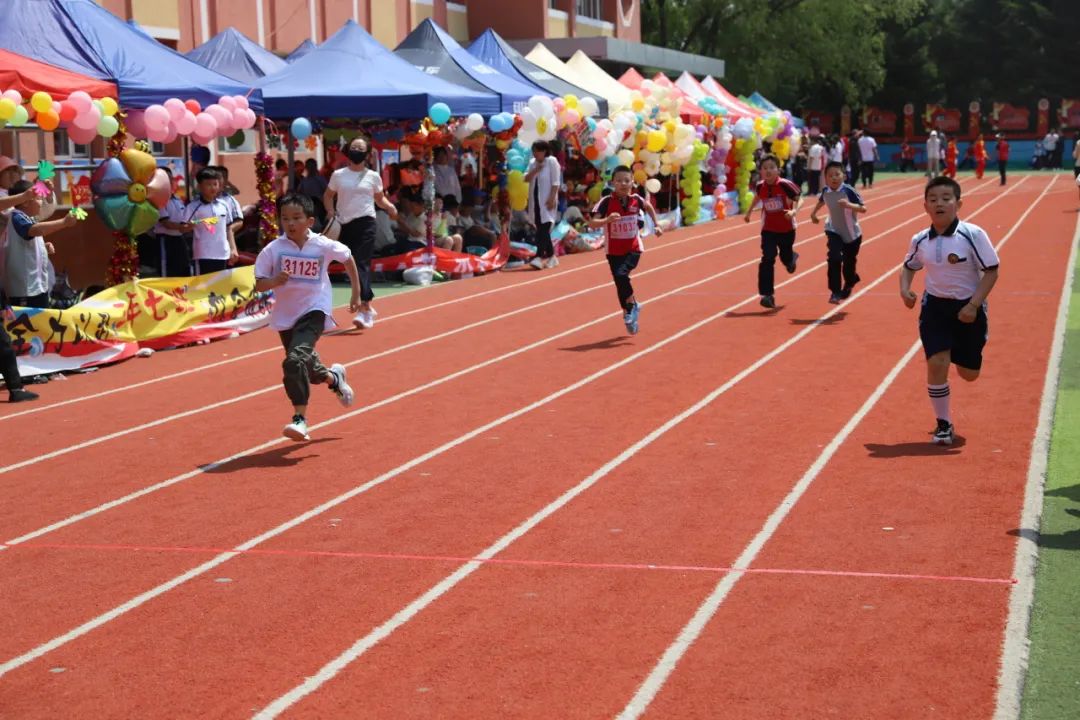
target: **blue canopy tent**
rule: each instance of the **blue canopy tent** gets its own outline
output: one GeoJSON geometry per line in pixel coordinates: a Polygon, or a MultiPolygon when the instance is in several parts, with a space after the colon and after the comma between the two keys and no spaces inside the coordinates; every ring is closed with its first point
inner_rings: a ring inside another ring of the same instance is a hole
{"type": "Polygon", "coordinates": [[[395,49],[394,54],[406,60],[427,74],[476,90],[493,92],[500,96],[502,111],[519,112],[526,104],[530,97],[540,94],[550,96],[548,92],[505,75],[469,53],[452,37],[429,18],[420,23],[395,49]]]}
{"type": "MultiPolygon", "coordinates": [[[[782,111],[779,107],[755,90],[749,97],[748,100],[754,106],[770,111],[782,111]]],[[[800,128],[805,127],[805,123],[802,119],[792,115],[792,124],[796,127],[800,128]]]]}
{"type": "Polygon", "coordinates": [[[287,62],[248,38],[234,28],[229,27],[203,44],[185,54],[188,58],[199,64],[223,75],[244,83],[253,84],[262,77],[273,74],[287,66],[287,62]]]}
{"type": "Polygon", "coordinates": [[[488,29],[467,48],[468,52],[488,65],[509,77],[537,87],[542,93],[561,97],[570,94],[580,97],[590,96],[594,98],[598,104],[600,116],[606,117],[609,113],[607,100],[596,96],[551,74],[523,57],[492,30],[488,29]]]}
{"type": "Polygon", "coordinates": [[[309,39],[305,39],[302,43],[295,48],[285,59],[287,63],[291,63],[307,54],[318,47],[318,46],[309,39]]]}
{"type": "MultiPolygon", "coordinates": [[[[4,0],[0,5],[0,48],[89,76],[114,82],[119,89],[120,103],[128,108],[144,108],[172,97],[193,98],[205,106],[215,102],[223,95],[247,94],[250,88],[193,62],[132,27],[90,0],[4,0]]],[[[262,96],[256,91],[248,97],[252,110],[262,111],[262,96]]]]}
{"type": "Polygon", "coordinates": [[[353,21],[349,19],[340,30],[316,48],[274,75],[263,78],[257,85],[262,89],[267,117],[290,118],[310,115],[334,118],[372,119],[379,118],[416,119],[426,117],[430,106],[438,102],[446,103],[454,115],[460,116],[475,112],[488,115],[500,112],[500,98],[491,92],[471,90],[427,74],[385,48],[353,21]]]}

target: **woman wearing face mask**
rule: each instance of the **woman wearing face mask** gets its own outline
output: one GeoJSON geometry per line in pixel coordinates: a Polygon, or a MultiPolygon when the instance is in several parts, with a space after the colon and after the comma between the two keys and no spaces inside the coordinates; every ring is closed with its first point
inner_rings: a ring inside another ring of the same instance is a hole
{"type": "Polygon", "coordinates": [[[361,284],[361,301],[360,310],[353,320],[354,327],[363,328],[372,328],[377,314],[370,304],[374,297],[370,280],[370,268],[376,236],[376,223],[375,210],[376,204],[386,211],[393,221],[397,218],[396,208],[384,195],[381,176],[368,166],[369,146],[367,140],[358,137],[351,141],[346,152],[349,165],[335,171],[330,178],[323,200],[328,213],[337,215],[341,224],[340,241],[349,247],[356,262],[361,284]]]}

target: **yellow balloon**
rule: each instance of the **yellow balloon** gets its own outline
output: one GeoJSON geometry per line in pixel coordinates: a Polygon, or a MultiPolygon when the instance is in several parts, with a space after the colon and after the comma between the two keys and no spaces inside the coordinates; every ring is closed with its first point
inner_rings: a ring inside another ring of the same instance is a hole
{"type": "Polygon", "coordinates": [[[49,94],[41,91],[37,91],[32,95],[30,104],[35,111],[40,113],[48,111],[52,108],[52,99],[49,94]]]}
{"type": "Polygon", "coordinates": [[[564,101],[568,109],[576,109],[579,104],[579,99],[574,94],[569,94],[564,97],[564,101]]]}
{"type": "Polygon", "coordinates": [[[641,185],[645,183],[648,177],[644,169],[638,169],[634,171],[634,179],[636,184],[641,185]]]}
{"type": "Polygon", "coordinates": [[[667,143],[667,135],[661,130],[653,130],[648,133],[647,149],[651,152],[659,152],[664,149],[667,143]]]}
{"type": "Polygon", "coordinates": [[[16,110],[16,106],[14,102],[8,98],[0,98],[0,120],[10,120],[14,115],[16,110]]]}
{"type": "Polygon", "coordinates": [[[645,105],[644,100],[640,98],[636,98],[632,100],[631,108],[636,112],[640,112],[644,109],[645,105]]]}
{"type": "Polygon", "coordinates": [[[118,111],[118,105],[116,101],[108,96],[100,99],[103,115],[108,116],[114,116],[118,111]]]}

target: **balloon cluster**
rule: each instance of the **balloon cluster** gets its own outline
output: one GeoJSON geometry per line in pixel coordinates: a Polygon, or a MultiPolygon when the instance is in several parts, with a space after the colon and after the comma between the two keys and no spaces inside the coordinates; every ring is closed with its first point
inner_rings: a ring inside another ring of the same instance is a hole
{"type": "Polygon", "coordinates": [[[132,237],[145,233],[158,222],[160,209],[166,205],[172,191],[168,175],[164,170],[158,167],[153,156],[138,149],[125,149],[118,158],[109,158],[100,165],[91,176],[91,188],[94,198],[94,206],[103,222],[112,230],[121,231],[132,237]]]}
{"type": "Polygon", "coordinates": [[[628,109],[635,113],[643,115],[646,120],[651,120],[655,122],[662,122],[668,119],[678,119],[684,94],[676,87],[655,82],[647,79],[641,84],[640,88],[630,92],[630,100],[628,109]]]}
{"type": "MultiPolygon", "coordinates": [[[[538,95],[530,98],[526,107],[522,110],[520,115],[522,123],[518,139],[523,145],[530,146],[538,140],[549,141],[555,139],[561,122],[568,122],[572,116],[565,114],[566,105],[564,99],[557,99],[558,105],[550,97],[538,95]]],[[[580,114],[577,119],[580,123],[580,114]]],[[[575,115],[579,112],[574,110],[575,115]]]]}
{"type": "Polygon", "coordinates": [[[49,93],[41,91],[33,93],[27,103],[18,90],[10,89],[0,94],[0,121],[12,127],[21,127],[33,119],[42,130],[52,131],[62,126],[66,128],[71,139],[80,144],[88,143],[98,136],[111,137],[119,130],[118,105],[113,98],[107,97],[96,100],[84,91],[75,91],[64,101],[55,101],[49,93]]]}
{"type": "Polygon", "coordinates": [[[722,106],[717,99],[710,96],[706,96],[697,101],[698,106],[705,112],[713,116],[723,116],[727,114],[727,109],[722,106]]]}
{"type": "Polygon", "coordinates": [[[220,97],[218,101],[204,108],[194,99],[183,101],[178,98],[171,98],[160,104],[154,104],[143,110],[130,111],[127,115],[127,124],[130,134],[156,142],[168,143],[181,136],[190,137],[199,145],[208,146],[216,137],[227,137],[255,126],[257,115],[250,108],[247,98],[242,95],[220,97]]]}
{"type": "Polygon", "coordinates": [[[726,162],[733,143],[733,134],[725,129],[718,133],[714,144],[707,160],[707,166],[713,177],[716,182],[722,183],[726,177],[727,173],[727,167],[726,162]]]}
{"type": "Polygon", "coordinates": [[[764,140],[770,142],[771,151],[783,164],[790,157],[798,152],[801,142],[801,136],[798,130],[794,127],[790,111],[778,111],[769,115],[757,118],[753,121],[754,131],[764,140]]]}
{"type": "Polygon", "coordinates": [[[734,149],[737,162],[735,173],[735,183],[738,196],[740,211],[744,213],[750,208],[754,200],[754,194],[749,189],[749,181],[751,173],[756,167],[753,157],[754,152],[757,146],[758,137],[738,138],[734,142],[734,149]]]}
{"type": "Polygon", "coordinates": [[[690,161],[685,167],[680,185],[683,193],[682,211],[683,223],[689,225],[695,223],[699,217],[702,192],[701,165],[709,153],[709,146],[703,142],[699,141],[694,143],[691,153],[690,161]]]}

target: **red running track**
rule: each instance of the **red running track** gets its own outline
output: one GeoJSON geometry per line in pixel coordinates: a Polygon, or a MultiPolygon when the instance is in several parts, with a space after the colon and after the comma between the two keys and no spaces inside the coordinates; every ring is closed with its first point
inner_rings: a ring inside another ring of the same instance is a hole
{"type": "MultiPolygon", "coordinates": [[[[1073,237],[1070,196],[1046,192],[1050,179],[1032,177],[1002,193],[969,180],[964,214],[1000,240],[1036,202],[1002,251],[1002,280],[992,297],[992,337],[984,379],[954,391],[962,445],[931,453],[921,358],[900,365],[895,381],[881,387],[916,338],[914,317],[896,299],[895,272],[909,237],[924,224],[917,181],[883,186],[870,194],[859,294],[837,309],[824,303],[824,244],[812,225],[801,225],[800,272],[778,289],[779,313],[762,313],[756,303],[753,241],[640,276],[643,332],[625,338],[607,286],[357,365],[364,403],[405,396],[358,414],[335,414],[310,445],[270,444],[205,473],[195,466],[258,447],[275,434],[285,401],[271,392],[39,461],[0,475],[6,495],[29,498],[0,521],[7,541],[71,520],[1,551],[0,706],[17,717],[234,717],[282,713],[299,717],[613,717],[652,683],[647,714],[659,717],[915,717],[991,716],[1017,523],[1056,309],[1073,237]],[[768,518],[877,390],[882,395],[847,435],[750,564],[763,572],[729,573],[768,518]],[[657,664],[722,578],[737,581],[657,685],[657,664]],[[81,519],[75,514],[186,474],[191,477],[81,519]]],[[[602,284],[607,270],[586,256],[570,258],[551,279],[518,272],[451,285],[443,293],[500,289],[500,293],[401,318],[361,337],[330,338],[323,354],[360,359],[482,319],[602,284]]],[[[269,354],[147,386],[133,419],[111,419],[114,394],[54,409],[26,425],[7,419],[28,441],[54,413],[80,413],[81,442],[131,427],[157,402],[180,412],[275,382],[277,360],[269,354]]],[[[645,254],[642,271],[753,233],[728,221],[704,237],[663,248],[696,232],[682,231],[645,254]]],[[[127,363],[78,380],[86,395],[115,381],[110,372],[149,379],[148,363],[127,363]]],[[[407,311],[435,302],[435,290],[388,299],[380,308],[407,311]]],[[[243,353],[268,344],[256,336],[195,349],[243,353]]],[[[67,447],[60,433],[43,440],[47,452],[67,447]]],[[[183,366],[184,351],[155,357],[183,366]]]]}

